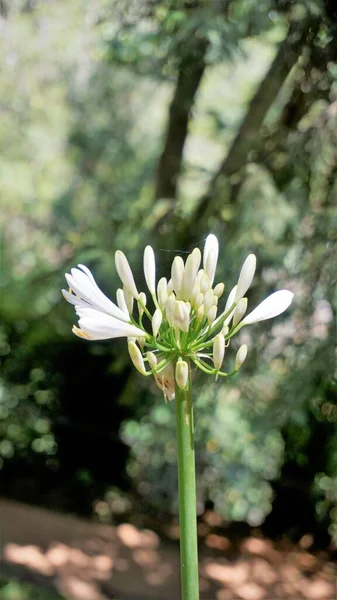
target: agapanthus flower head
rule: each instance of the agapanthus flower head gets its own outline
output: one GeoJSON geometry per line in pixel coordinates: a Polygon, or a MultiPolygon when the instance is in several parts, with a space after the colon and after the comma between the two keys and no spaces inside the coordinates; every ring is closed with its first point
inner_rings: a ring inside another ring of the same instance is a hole
{"type": "Polygon", "coordinates": [[[248,301],[245,295],[251,284],[256,270],[256,257],[251,253],[244,262],[236,285],[229,294],[223,310],[218,308],[225,287],[223,282],[214,283],[219,250],[218,239],[212,233],[207,237],[203,254],[196,247],[184,262],[181,256],[176,256],[173,261],[169,281],[163,276],[157,283],[155,255],[151,246],[145,247],[143,264],[145,279],[151,298],[149,303],[145,292],[138,292],[131,268],[123,252],[117,251],[115,257],[116,270],[124,286],[116,292],[117,305],[113,303],[99,288],[89,269],[82,264],[66,275],[69,291],[62,290],[65,299],[73,305],[79,318],[79,327],[73,326],[73,333],[87,340],[100,340],[119,337],[127,337],[129,354],[134,365],[140,373],[146,376],[153,375],[157,384],[163,391],[165,399],[171,400],[174,396],[175,383],[183,390],[188,384],[188,365],[190,361],[206,374],[227,377],[237,372],[247,356],[247,345],[241,346],[236,355],[232,368],[226,371],[221,370],[225,361],[225,351],[234,335],[244,326],[278,316],[290,306],[293,298],[292,292],[285,290],[276,291],[247,315],[248,301]]]}

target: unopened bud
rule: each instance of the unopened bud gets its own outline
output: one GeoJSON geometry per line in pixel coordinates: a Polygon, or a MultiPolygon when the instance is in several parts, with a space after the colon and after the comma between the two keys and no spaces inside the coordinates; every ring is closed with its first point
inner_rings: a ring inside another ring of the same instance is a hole
{"type": "Polygon", "coordinates": [[[221,297],[224,291],[225,287],[224,283],[218,283],[214,288],[213,293],[219,298],[221,297]]]}
{"type": "Polygon", "coordinates": [[[146,355],[148,362],[152,368],[154,370],[155,370],[158,363],[156,355],[153,352],[149,351],[146,355]]]}
{"type": "Polygon", "coordinates": [[[205,293],[204,298],[204,308],[206,313],[208,312],[211,307],[213,303],[213,291],[214,290],[210,289],[205,293]]]}
{"type": "Polygon", "coordinates": [[[200,265],[201,259],[201,251],[196,247],[188,257],[186,261],[184,272],[182,291],[182,299],[187,300],[191,297],[193,288],[195,283],[195,279],[200,265]]]}
{"type": "Polygon", "coordinates": [[[187,362],[182,360],[183,359],[179,359],[176,364],[175,376],[176,382],[177,384],[180,389],[185,389],[187,385],[188,381],[188,366],[187,362]]]}
{"type": "Polygon", "coordinates": [[[242,298],[238,303],[234,311],[233,318],[233,324],[232,322],[233,327],[237,327],[236,326],[241,320],[246,312],[248,304],[248,302],[247,298],[242,298]]]}
{"type": "Polygon", "coordinates": [[[216,370],[219,370],[221,367],[224,359],[225,351],[225,340],[224,335],[220,333],[214,338],[213,347],[213,359],[214,365],[216,370]]]}
{"type": "MultiPolygon", "coordinates": [[[[134,301],[134,297],[132,293],[126,288],[124,286],[123,291],[123,292],[125,300],[129,313],[131,314],[133,310],[134,301]]],[[[142,292],[143,296],[145,296],[144,292],[143,294],[142,292]]],[[[145,298],[145,304],[146,302],[146,296],[145,298]]]]}
{"type": "Polygon", "coordinates": [[[144,292],[142,292],[139,294],[138,303],[137,301],[139,315],[141,318],[144,312],[144,307],[146,306],[147,300],[146,296],[144,292]]]}
{"type": "Polygon", "coordinates": [[[162,310],[165,308],[168,298],[167,285],[167,281],[165,277],[164,277],[159,280],[157,288],[157,293],[158,301],[159,305],[162,310]]]}
{"type": "Polygon", "coordinates": [[[250,286],[252,282],[255,273],[256,267],[256,258],[254,254],[250,254],[246,259],[243,265],[239,276],[236,293],[235,300],[237,302],[243,297],[250,286]]]}
{"type": "Polygon", "coordinates": [[[153,336],[156,337],[160,328],[162,321],[162,313],[160,309],[156,309],[152,318],[152,326],[153,336]]]}
{"type": "Polygon", "coordinates": [[[175,292],[178,298],[182,290],[183,281],[184,273],[184,264],[183,260],[180,256],[176,256],[173,261],[172,265],[171,274],[173,286],[175,292]]]}
{"type": "Polygon", "coordinates": [[[210,234],[206,239],[203,256],[203,266],[205,270],[209,277],[211,284],[213,281],[217,263],[219,248],[218,240],[214,234],[210,234]]]}
{"type": "Polygon", "coordinates": [[[184,332],[188,332],[189,328],[189,322],[190,320],[188,307],[185,302],[181,301],[176,301],[174,309],[174,325],[184,332]]]}
{"type": "Polygon", "coordinates": [[[213,326],[212,325],[216,317],[217,311],[217,306],[213,305],[209,310],[207,316],[209,326],[213,326]]]}
{"type": "Polygon", "coordinates": [[[207,292],[211,286],[210,280],[207,274],[205,273],[202,277],[200,283],[200,288],[203,293],[207,292]]]}
{"type": "Polygon", "coordinates": [[[125,314],[129,316],[129,313],[125,298],[124,293],[122,289],[118,289],[116,293],[117,304],[118,306],[125,314]]]}
{"type": "Polygon", "coordinates": [[[155,295],[155,284],[156,274],[155,257],[154,252],[151,246],[147,246],[144,251],[144,255],[143,264],[145,279],[149,290],[151,295],[155,295]]]}
{"type": "Polygon", "coordinates": [[[247,345],[243,344],[239,349],[236,355],[235,364],[235,370],[237,371],[241,366],[245,360],[247,355],[247,351],[248,351],[247,345]]]}
{"type": "Polygon", "coordinates": [[[128,344],[128,349],[130,357],[133,363],[136,368],[141,374],[146,375],[146,371],[143,358],[140,350],[134,341],[129,341],[128,344]]]}
{"type": "Polygon", "coordinates": [[[201,293],[199,293],[195,299],[195,308],[197,309],[203,304],[204,300],[204,295],[201,293]]]}
{"type": "Polygon", "coordinates": [[[133,297],[137,299],[139,295],[136,287],[131,268],[126,257],[122,251],[118,250],[115,254],[115,264],[117,272],[125,288],[131,293],[133,297]]]}

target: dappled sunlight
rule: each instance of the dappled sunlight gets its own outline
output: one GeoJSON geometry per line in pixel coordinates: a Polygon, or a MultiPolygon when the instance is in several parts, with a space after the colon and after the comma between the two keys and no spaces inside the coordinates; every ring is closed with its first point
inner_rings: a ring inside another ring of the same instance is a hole
{"type": "MultiPolygon", "coordinates": [[[[42,588],[53,588],[70,600],[103,600],[124,597],[134,600],[174,600],[179,597],[180,577],[178,543],[179,528],[176,524],[166,528],[172,541],[166,543],[152,530],[138,528],[129,523],[122,523],[116,527],[89,522],[2,500],[0,504],[0,529],[2,533],[2,567],[5,573],[9,567],[12,575],[35,582],[42,588]]],[[[336,566],[324,552],[316,554],[310,552],[312,537],[308,535],[302,537],[299,544],[295,545],[286,539],[277,544],[264,538],[257,529],[256,535],[237,540],[220,532],[221,518],[211,510],[206,513],[206,522],[200,522],[200,600],[319,600],[332,600],[335,596],[336,566]]]]}

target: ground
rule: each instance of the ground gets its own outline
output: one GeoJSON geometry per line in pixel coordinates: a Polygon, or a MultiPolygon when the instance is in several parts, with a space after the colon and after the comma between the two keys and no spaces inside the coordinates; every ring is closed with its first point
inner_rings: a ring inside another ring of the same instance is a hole
{"type": "MultiPolygon", "coordinates": [[[[177,539],[178,532],[177,527],[169,526],[165,540],[149,529],[140,529],[130,524],[124,523],[114,526],[93,523],[6,500],[0,500],[1,571],[4,576],[17,577],[37,584],[46,590],[56,590],[68,600],[175,600],[179,599],[179,557],[177,539]]],[[[211,512],[200,527],[200,587],[202,600],[335,600],[337,596],[336,582],[337,568],[328,552],[314,553],[310,551],[312,539],[308,534],[296,546],[287,540],[275,543],[257,533],[235,543],[214,527],[215,523],[211,512]]]]}

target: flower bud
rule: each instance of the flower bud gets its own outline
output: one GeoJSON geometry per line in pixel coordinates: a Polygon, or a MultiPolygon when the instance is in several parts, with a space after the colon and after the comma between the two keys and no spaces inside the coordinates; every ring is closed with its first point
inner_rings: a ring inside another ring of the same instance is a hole
{"type": "Polygon", "coordinates": [[[215,235],[211,234],[206,238],[206,240],[203,255],[203,265],[204,269],[208,276],[211,284],[213,283],[218,258],[219,246],[218,241],[215,235]]]}
{"type": "Polygon", "coordinates": [[[187,301],[192,295],[192,291],[195,283],[195,279],[200,265],[201,259],[201,251],[196,247],[188,257],[186,261],[184,272],[182,291],[182,298],[187,301]]]}
{"type": "Polygon", "coordinates": [[[224,283],[219,283],[214,287],[213,291],[215,295],[219,298],[221,297],[224,291],[225,287],[224,283]]]}
{"type": "MultiPolygon", "coordinates": [[[[125,300],[129,313],[131,314],[133,310],[134,301],[134,297],[130,292],[129,290],[124,287],[123,290],[123,292],[125,300]]],[[[146,296],[145,298],[145,304],[146,302],[146,296]]],[[[144,294],[143,294],[144,296],[146,295],[144,294]]]]}
{"type": "Polygon", "coordinates": [[[172,293],[174,288],[173,287],[173,283],[172,279],[170,279],[167,284],[167,290],[168,298],[172,293]]]}
{"type": "Polygon", "coordinates": [[[210,328],[211,327],[216,317],[217,311],[217,306],[213,305],[209,310],[207,314],[207,317],[210,328]]]}
{"type": "Polygon", "coordinates": [[[174,291],[179,299],[182,289],[184,273],[184,264],[183,260],[180,256],[176,256],[173,261],[171,270],[171,274],[174,291]]]}
{"type": "Polygon", "coordinates": [[[162,322],[162,313],[160,309],[158,309],[160,308],[156,309],[152,318],[152,326],[153,336],[156,338],[162,322]]]}
{"type": "Polygon", "coordinates": [[[247,355],[247,351],[248,351],[247,345],[243,344],[239,349],[236,355],[235,364],[235,370],[237,371],[241,366],[245,360],[247,355]]]}
{"type": "Polygon", "coordinates": [[[196,316],[197,321],[201,321],[203,318],[205,313],[204,309],[204,305],[202,303],[201,306],[197,309],[196,316]]]}
{"type": "Polygon", "coordinates": [[[188,307],[185,302],[177,300],[175,304],[174,311],[174,325],[183,331],[188,333],[189,327],[189,322],[190,320],[188,307]]]}
{"type": "Polygon", "coordinates": [[[204,301],[204,295],[201,293],[199,293],[195,299],[194,305],[197,310],[203,303],[204,301]]]}
{"type": "Polygon", "coordinates": [[[205,312],[206,314],[211,307],[213,303],[213,291],[211,288],[205,293],[204,298],[204,306],[205,312]]]}
{"type": "Polygon", "coordinates": [[[166,307],[165,312],[167,320],[170,326],[172,326],[174,321],[174,313],[176,302],[175,296],[173,292],[168,298],[166,307]]]}
{"type": "Polygon", "coordinates": [[[246,259],[243,265],[239,276],[235,298],[236,303],[243,297],[250,286],[252,282],[255,273],[256,267],[256,258],[254,254],[250,254],[246,259]]]}
{"type": "Polygon", "coordinates": [[[236,326],[241,320],[246,312],[247,308],[248,302],[247,298],[242,298],[238,303],[234,311],[233,318],[233,324],[232,322],[233,327],[237,327],[236,326]]]}
{"type": "Polygon", "coordinates": [[[128,344],[128,349],[130,357],[133,363],[136,368],[142,375],[146,375],[146,371],[143,358],[140,350],[137,345],[133,341],[129,341],[128,344]]]}
{"type": "Polygon", "coordinates": [[[144,251],[144,255],[143,264],[144,272],[146,283],[151,294],[151,295],[155,295],[155,277],[156,273],[155,258],[154,252],[151,246],[147,246],[144,251]]]}
{"type": "Polygon", "coordinates": [[[126,303],[124,294],[123,290],[119,288],[116,293],[117,304],[118,306],[125,314],[129,316],[129,313],[128,308],[126,303]]]}
{"type": "Polygon", "coordinates": [[[133,297],[137,299],[139,295],[136,287],[131,268],[126,257],[122,251],[118,250],[115,254],[115,264],[117,272],[125,288],[131,293],[133,297]]]}
{"type": "Polygon", "coordinates": [[[210,280],[207,274],[205,273],[202,277],[200,283],[200,291],[204,293],[210,289],[211,285],[210,280]]]}
{"type": "Polygon", "coordinates": [[[165,277],[164,277],[159,280],[157,287],[157,296],[159,305],[162,310],[165,308],[168,298],[167,285],[167,281],[165,277]]]}
{"type": "Polygon", "coordinates": [[[220,333],[214,338],[213,347],[213,359],[214,365],[216,370],[219,370],[221,367],[223,362],[225,351],[225,340],[224,335],[220,333]]]}
{"type": "Polygon", "coordinates": [[[182,360],[183,359],[179,359],[176,364],[175,377],[175,379],[177,384],[180,389],[185,389],[187,385],[188,381],[188,374],[189,374],[187,362],[182,360]]]}
{"type": "Polygon", "coordinates": [[[146,355],[148,362],[153,370],[155,370],[158,363],[156,355],[153,352],[149,351],[146,354],[146,355]]]}
{"type": "Polygon", "coordinates": [[[242,322],[243,325],[251,324],[271,318],[276,317],[287,309],[290,305],[293,299],[294,295],[293,293],[287,290],[281,290],[272,294],[256,307],[252,312],[248,314],[242,322]]]}
{"type": "Polygon", "coordinates": [[[141,318],[144,312],[144,307],[146,306],[147,300],[146,296],[144,292],[142,292],[139,294],[138,303],[138,309],[139,315],[141,318]]]}

